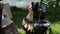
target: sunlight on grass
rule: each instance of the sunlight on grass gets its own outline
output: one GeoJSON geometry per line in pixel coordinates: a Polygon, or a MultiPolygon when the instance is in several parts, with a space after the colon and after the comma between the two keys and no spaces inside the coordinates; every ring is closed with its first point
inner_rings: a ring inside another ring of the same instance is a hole
{"type": "Polygon", "coordinates": [[[51,27],[54,34],[60,34],[60,23],[59,25],[60,21],[58,21],[54,24],[52,24],[52,27],[51,27]]]}
{"type": "Polygon", "coordinates": [[[25,34],[25,30],[24,32],[23,28],[19,28],[21,29],[18,28],[18,29],[19,34],[25,34]]]}

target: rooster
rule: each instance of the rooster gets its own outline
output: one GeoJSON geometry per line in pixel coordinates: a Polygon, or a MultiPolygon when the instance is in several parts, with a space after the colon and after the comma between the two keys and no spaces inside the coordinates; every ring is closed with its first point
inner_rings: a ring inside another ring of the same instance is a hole
{"type": "Polygon", "coordinates": [[[23,28],[26,32],[26,34],[31,34],[29,33],[34,34],[40,34],[38,33],[44,34],[48,34],[47,31],[48,33],[47,29],[48,30],[50,26],[50,22],[47,20],[45,20],[45,8],[46,10],[45,5],[41,5],[41,3],[37,3],[39,2],[35,3],[32,3],[32,7],[31,4],[29,7],[28,5],[28,10],[29,12],[27,16],[23,19],[23,24],[22,22],[23,28]],[[37,22],[33,22],[33,16],[38,17],[39,20],[37,22]],[[43,12],[43,10],[44,10],[44,11],[43,12]],[[33,13],[34,13],[34,14],[33,15],[33,13]]]}
{"type": "Polygon", "coordinates": [[[29,5],[28,7],[28,11],[29,11],[27,16],[25,18],[24,17],[22,22],[23,28],[26,32],[26,34],[28,34],[33,31],[33,23],[32,25],[33,19],[33,12],[31,7],[33,6],[29,5]]]}

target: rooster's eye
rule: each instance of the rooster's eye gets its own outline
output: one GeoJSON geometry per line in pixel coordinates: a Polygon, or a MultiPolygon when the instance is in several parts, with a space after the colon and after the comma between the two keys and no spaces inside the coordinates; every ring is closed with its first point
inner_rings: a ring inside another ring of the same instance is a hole
{"type": "Polygon", "coordinates": [[[5,17],[6,17],[6,15],[2,15],[5,17]]]}

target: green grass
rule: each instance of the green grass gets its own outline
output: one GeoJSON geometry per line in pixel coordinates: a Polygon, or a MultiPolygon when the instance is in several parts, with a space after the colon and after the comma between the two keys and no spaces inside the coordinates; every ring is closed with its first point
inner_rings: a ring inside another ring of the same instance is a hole
{"type": "Polygon", "coordinates": [[[25,34],[25,32],[22,28],[18,28],[18,32],[21,34],[25,34]]]}
{"type": "MultiPolygon", "coordinates": [[[[51,26],[52,32],[50,33],[55,34],[60,34],[60,9],[57,10],[59,11],[55,11],[55,9],[53,8],[47,8],[46,17],[46,19],[50,21],[51,22],[51,26]]],[[[18,30],[20,34],[25,34],[25,32],[22,27],[21,22],[22,24],[22,19],[27,15],[27,11],[28,10],[24,9],[14,7],[12,8],[11,9],[13,16],[14,22],[17,26],[18,30]]]]}
{"type": "Polygon", "coordinates": [[[60,23],[59,25],[60,21],[59,21],[57,22],[55,23],[57,24],[52,24],[51,29],[52,29],[52,33],[55,34],[60,34],[60,23]]]}

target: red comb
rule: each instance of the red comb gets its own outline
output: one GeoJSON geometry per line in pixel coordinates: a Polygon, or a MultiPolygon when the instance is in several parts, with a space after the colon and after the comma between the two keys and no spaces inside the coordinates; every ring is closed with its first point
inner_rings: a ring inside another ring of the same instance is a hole
{"type": "Polygon", "coordinates": [[[32,6],[30,4],[28,7],[29,12],[32,8],[32,6]]]}

